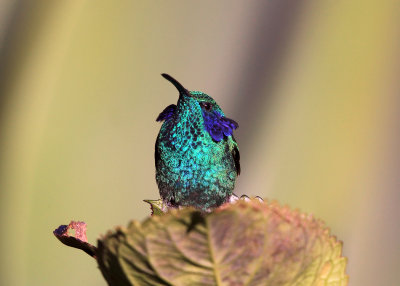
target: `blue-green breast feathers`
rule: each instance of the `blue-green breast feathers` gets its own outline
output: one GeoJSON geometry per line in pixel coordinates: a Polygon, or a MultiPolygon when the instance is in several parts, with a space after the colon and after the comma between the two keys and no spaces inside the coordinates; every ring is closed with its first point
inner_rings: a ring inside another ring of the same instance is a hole
{"type": "Polygon", "coordinates": [[[199,92],[190,92],[185,89],[175,80],[171,77],[163,74],[163,76],[173,83],[179,91],[179,99],[177,105],[170,105],[157,117],[157,121],[164,121],[162,125],[156,141],[155,152],[156,178],[161,197],[166,203],[172,206],[191,206],[205,210],[222,204],[228,200],[234,188],[236,179],[240,172],[240,157],[238,147],[233,137],[233,130],[239,126],[235,121],[225,117],[223,112],[214,100],[206,94],[199,92]]]}

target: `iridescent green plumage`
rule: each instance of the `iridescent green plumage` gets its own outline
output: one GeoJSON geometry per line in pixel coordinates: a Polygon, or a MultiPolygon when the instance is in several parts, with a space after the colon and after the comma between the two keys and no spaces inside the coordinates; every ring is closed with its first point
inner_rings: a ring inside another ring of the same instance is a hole
{"type": "Polygon", "coordinates": [[[236,178],[240,171],[238,146],[232,135],[233,129],[237,128],[237,123],[225,117],[221,109],[211,97],[201,92],[190,92],[168,75],[162,74],[165,78],[175,85],[179,91],[179,99],[177,105],[170,105],[158,116],[157,121],[165,120],[158,135],[155,148],[156,179],[162,200],[171,206],[192,206],[204,210],[219,206],[228,200],[234,188],[236,178]]]}

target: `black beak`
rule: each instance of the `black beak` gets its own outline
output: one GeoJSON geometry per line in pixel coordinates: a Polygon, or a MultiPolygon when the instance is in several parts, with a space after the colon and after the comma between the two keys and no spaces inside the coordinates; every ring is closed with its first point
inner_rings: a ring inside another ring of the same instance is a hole
{"type": "Polygon", "coordinates": [[[193,97],[192,96],[188,90],[183,87],[180,83],[171,76],[165,73],[162,74],[162,76],[170,82],[176,87],[180,94],[185,95],[191,97],[193,97]]]}

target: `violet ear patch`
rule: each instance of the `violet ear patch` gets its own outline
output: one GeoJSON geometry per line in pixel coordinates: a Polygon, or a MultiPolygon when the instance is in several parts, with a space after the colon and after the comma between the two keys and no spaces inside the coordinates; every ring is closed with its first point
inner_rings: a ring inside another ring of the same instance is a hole
{"type": "Polygon", "coordinates": [[[205,129],[211,136],[214,141],[218,142],[222,140],[224,136],[232,136],[233,134],[233,130],[237,129],[238,128],[238,124],[233,120],[222,116],[216,112],[203,112],[203,114],[205,129]]]}
{"type": "Polygon", "coordinates": [[[159,115],[156,120],[157,122],[169,119],[174,114],[177,107],[175,104],[170,104],[172,105],[167,106],[159,115]]]}

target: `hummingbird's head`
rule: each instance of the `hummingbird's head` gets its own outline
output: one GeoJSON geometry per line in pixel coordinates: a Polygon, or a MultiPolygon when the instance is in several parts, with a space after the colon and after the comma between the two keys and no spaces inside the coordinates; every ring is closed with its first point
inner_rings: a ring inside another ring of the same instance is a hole
{"type": "Polygon", "coordinates": [[[202,92],[196,91],[189,91],[180,84],[179,82],[169,75],[164,73],[162,76],[172,83],[179,91],[178,107],[173,111],[189,114],[190,119],[204,121],[204,128],[211,136],[213,140],[219,142],[226,136],[231,136],[234,129],[238,128],[238,124],[233,120],[225,117],[222,110],[212,97],[202,92]]]}

